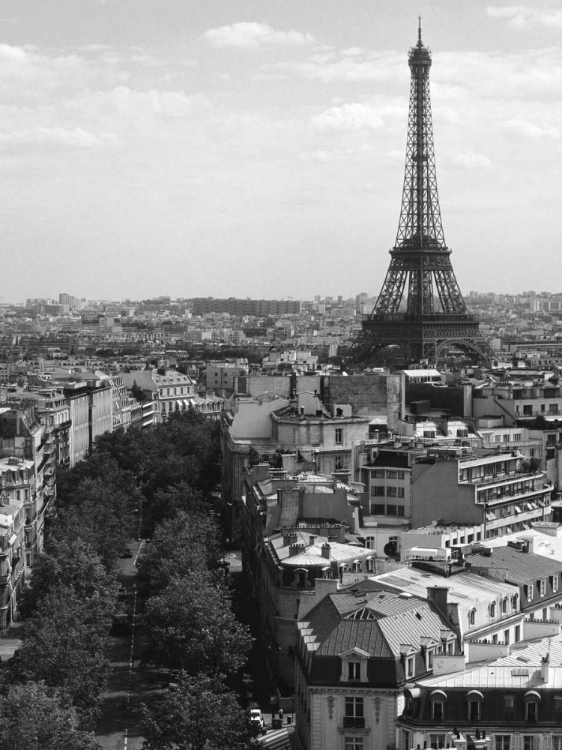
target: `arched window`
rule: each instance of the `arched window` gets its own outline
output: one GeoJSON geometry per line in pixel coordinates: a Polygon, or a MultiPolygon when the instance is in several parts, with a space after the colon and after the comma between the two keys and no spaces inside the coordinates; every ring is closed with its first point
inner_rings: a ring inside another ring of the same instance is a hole
{"type": "Polygon", "coordinates": [[[322,577],[325,579],[333,579],[333,570],[329,567],[324,567],[322,570],[322,577]]]}
{"type": "Polygon", "coordinates": [[[469,611],[468,616],[468,622],[469,626],[473,626],[475,625],[476,617],[476,609],[474,608],[469,611]]]}
{"type": "Polygon", "coordinates": [[[480,691],[476,690],[470,690],[466,697],[467,707],[467,721],[473,722],[481,720],[482,716],[482,708],[484,697],[480,691]]]}
{"type": "Polygon", "coordinates": [[[445,719],[445,707],[447,696],[445,692],[441,690],[435,690],[430,694],[431,708],[431,719],[436,722],[443,722],[445,719]]]}
{"type": "Polygon", "coordinates": [[[492,602],[489,607],[489,611],[490,619],[495,619],[496,617],[496,611],[497,609],[496,602],[492,602]]]}
{"type": "Polygon", "coordinates": [[[353,566],[352,568],[354,573],[362,572],[362,565],[361,561],[357,560],[353,560],[353,566]]]}
{"type": "Polygon", "coordinates": [[[515,593],[511,598],[511,604],[512,612],[514,612],[518,611],[518,604],[519,598],[517,593],[515,593]]]}
{"type": "Polygon", "coordinates": [[[502,598],[501,607],[502,614],[507,614],[507,611],[508,601],[507,597],[502,598]]]}
{"type": "Polygon", "coordinates": [[[308,571],[305,569],[301,568],[295,570],[294,575],[294,582],[295,586],[300,587],[305,587],[307,583],[307,577],[308,571]]]}
{"type": "Polygon", "coordinates": [[[368,557],[366,560],[366,566],[367,572],[375,572],[376,568],[376,566],[375,559],[372,557],[368,557]]]}
{"type": "Polygon", "coordinates": [[[539,716],[539,704],[541,697],[539,693],[533,690],[528,692],[524,695],[525,711],[525,721],[528,722],[534,723],[538,722],[539,716]]]}

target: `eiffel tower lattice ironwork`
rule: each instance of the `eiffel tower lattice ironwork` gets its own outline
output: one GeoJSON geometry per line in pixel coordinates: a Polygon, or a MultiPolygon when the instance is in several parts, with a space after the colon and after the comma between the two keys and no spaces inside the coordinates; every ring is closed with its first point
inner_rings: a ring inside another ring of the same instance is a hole
{"type": "Polygon", "coordinates": [[[406,163],[400,218],[395,245],[390,251],[391,262],[373,312],[362,321],[362,331],[352,350],[355,360],[365,361],[390,344],[399,346],[410,362],[425,360],[434,362],[449,348],[459,349],[481,361],[488,361],[492,354],[480,332],[477,318],[469,313],[454,274],[442,226],[437,187],[431,111],[429,77],[432,53],[422,42],[420,22],[417,44],[408,52],[411,76],[406,163]]]}

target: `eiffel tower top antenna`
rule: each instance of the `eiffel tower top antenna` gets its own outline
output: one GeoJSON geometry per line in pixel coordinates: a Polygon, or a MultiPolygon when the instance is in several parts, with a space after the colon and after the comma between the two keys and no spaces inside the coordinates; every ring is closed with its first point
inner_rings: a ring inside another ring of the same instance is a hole
{"type": "Polygon", "coordinates": [[[421,25],[421,16],[419,16],[418,19],[418,46],[423,46],[422,42],[421,25]]]}

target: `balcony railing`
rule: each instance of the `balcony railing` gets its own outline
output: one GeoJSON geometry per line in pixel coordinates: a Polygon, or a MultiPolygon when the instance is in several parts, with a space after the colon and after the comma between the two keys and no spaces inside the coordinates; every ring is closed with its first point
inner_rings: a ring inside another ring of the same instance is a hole
{"type": "Polygon", "coordinates": [[[345,716],[343,719],[343,724],[344,728],[352,728],[361,729],[365,728],[365,717],[357,717],[345,716]]]}

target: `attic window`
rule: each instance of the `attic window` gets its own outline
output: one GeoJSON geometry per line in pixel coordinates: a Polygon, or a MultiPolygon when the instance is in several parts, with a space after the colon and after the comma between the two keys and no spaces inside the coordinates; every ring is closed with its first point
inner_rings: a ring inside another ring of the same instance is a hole
{"type": "Polygon", "coordinates": [[[416,618],[420,620],[422,619],[422,615],[418,612],[415,613],[416,618]]]}

